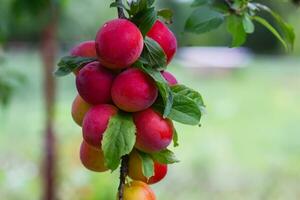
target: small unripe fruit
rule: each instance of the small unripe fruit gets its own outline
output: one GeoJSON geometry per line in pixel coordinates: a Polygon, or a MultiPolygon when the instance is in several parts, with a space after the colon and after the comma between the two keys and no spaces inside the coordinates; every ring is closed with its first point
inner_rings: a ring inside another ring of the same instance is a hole
{"type": "Polygon", "coordinates": [[[76,85],[79,95],[88,103],[96,105],[97,104],[102,104],[109,103],[111,100],[111,88],[115,75],[110,71],[105,68],[98,62],[92,62],[83,67],[80,71],[76,78],[76,85]]]}
{"type": "Polygon", "coordinates": [[[123,200],[156,200],[155,194],[154,193],[150,187],[145,183],[140,181],[133,181],[125,185],[124,190],[123,200]]]}
{"type": "Polygon", "coordinates": [[[123,69],[130,66],[138,59],[142,52],[143,48],[143,37],[139,29],[133,23],[128,20],[124,19],[114,19],[104,24],[100,29],[97,34],[96,39],[96,48],[99,60],[102,64],[108,68],[113,69],[123,69]]]}
{"type": "Polygon", "coordinates": [[[80,159],[83,165],[88,169],[92,171],[99,172],[103,172],[108,170],[105,165],[104,162],[104,156],[102,150],[101,151],[100,147],[96,148],[91,146],[87,143],[84,141],[83,141],[80,148],[80,159]]]}
{"type": "Polygon", "coordinates": [[[154,162],[154,175],[148,179],[143,175],[142,166],[142,161],[140,157],[139,156],[137,151],[133,151],[130,155],[129,164],[129,174],[128,174],[131,179],[136,180],[142,181],[148,184],[153,184],[158,182],[164,178],[166,176],[167,172],[167,165],[165,164],[161,164],[157,162],[154,162]]]}
{"type": "Polygon", "coordinates": [[[172,121],[168,119],[164,119],[162,115],[150,108],[143,111],[135,113],[133,115],[134,122],[137,130],[136,135],[136,142],[135,147],[140,150],[146,152],[156,152],[160,151],[164,149],[171,143],[174,129],[172,121]]]}
{"type": "Polygon", "coordinates": [[[117,76],[114,81],[112,87],[112,98],[114,103],[121,109],[128,112],[135,112],[143,110],[149,108],[155,101],[158,95],[158,91],[154,82],[152,78],[138,69],[135,68],[131,68],[126,70],[117,76]]]}
{"type": "Polygon", "coordinates": [[[159,20],[157,20],[151,29],[146,35],[154,40],[161,46],[165,53],[167,57],[167,63],[170,63],[176,52],[177,48],[177,41],[175,36],[172,32],[164,23],[159,20]]]}
{"type": "Polygon", "coordinates": [[[80,126],[82,126],[82,123],[85,115],[91,107],[91,105],[84,101],[80,96],[81,95],[77,95],[73,102],[72,106],[72,110],[71,112],[73,120],[80,126]]]}
{"type": "Polygon", "coordinates": [[[174,85],[178,84],[178,82],[176,78],[174,77],[175,76],[170,73],[171,72],[164,71],[160,73],[163,75],[161,76],[163,76],[170,86],[174,86],[174,85]]]}
{"type": "Polygon", "coordinates": [[[86,142],[91,145],[97,148],[100,148],[103,136],[103,134],[107,128],[110,118],[117,113],[118,109],[115,106],[107,104],[100,104],[102,105],[97,105],[93,107],[87,112],[83,121],[82,132],[83,130],[83,137],[86,142]]]}
{"type": "MultiPolygon", "coordinates": [[[[70,52],[71,56],[86,57],[92,57],[96,58],[97,56],[95,44],[95,41],[85,41],[75,46],[70,52]]],[[[81,68],[78,68],[74,70],[74,74],[77,75],[79,72],[81,68]]]]}

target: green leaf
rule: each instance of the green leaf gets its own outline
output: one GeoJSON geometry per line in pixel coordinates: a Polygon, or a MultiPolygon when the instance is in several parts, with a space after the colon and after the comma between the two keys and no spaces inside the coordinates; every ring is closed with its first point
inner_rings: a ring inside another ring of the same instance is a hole
{"type": "Polygon", "coordinates": [[[194,0],[192,4],[190,5],[193,7],[202,6],[209,3],[211,1],[209,0],[194,0]]]}
{"type": "Polygon", "coordinates": [[[216,11],[209,7],[205,6],[196,9],[187,20],[185,26],[185,30],[189,32],[200,34],[205,33],[212,30],[217,28],[224,22],[224,18],[223,14],[216,11]]]}
{"type": "Polygon", "coordinates": [[[248,14],[245,14],[243,18],[243,26],[246,33],[250,34],[254,32],[255,28],[254,23],[253,24],[252,20],[248,14]]]}
{"type": "Polygon", "coordinates": [[[200,93],[192,89],[187,87],[187,86],[181,84],[177,84],[177,85],[171,87],[172,90],[174,94],[185,96],[189,98],[195,102],[198,106],[200,110],[201,109],[206,106],[205,105],[202,97],[200,93]]]}
{"type": "Polygon", "coordinates": [[[292,50],[294,46],[295,38],[295,33],[293,27],[289,24],[284,21],[281,16],[272,10],[268,7],[264,5],[256,3],[255,5],[260,9],[265,11],[269,13],[274,18],[283,34],[283,38],[288,46],[292,50]]]}
{"type": "Polygon", "coordinates": [[[106,166],[113,171],[119,166],[121,157],[131,152],[134,146],[136,137],[135,134],[136,130],[131,114],[124,113],[120,111],[110,119],[108,126],[104,134],[102,142],[102,149],[104,154],[105,162],[106,166]]]}
{"type": "Polygon", "coordinates": [[[156,21],[158,17],[157,16],[157,12],[156,12],[154,7],[152,7],[144,11],[138,13],[131,18],[132,21],[137,25],[141,32],[143,36],[147,36],[146,35],[152,27],[156,21]]]}
{"type": "Polygon", "coordinates": [[[170,113],[168,116],[168,118],[181,123],[189,125],[197,125],[200,123],[201,115],[201,111],[198,106],[196,102],[186,96],[182,95],[174,94],[173,105],[170,113]]]}
{"type": "Polygon", "coordinates": [[[157,14],[159,16],[163,18],[166,23],[171,24],[173,21],[173,16],[174,14],[172,10],[170,9],[162,9],[158,11],[157,14]]]}
{"type": "Polygon", "coordinates": [[[72,56],[66,56],[62,58],[58,64],[58,69],[54,72],[55,76],[59,76],[58,77],[67,75],[74,71],[76,69],[85,65],[89,63],[98,60],[95,58],[82,57],[72,56]]]}
{"type": "Polygon", "coordinates": [[[141,63],[135,63],[137,64],[133,65],[137,67],[153,78],[156,83],[157,87],[162,98],[163,103],[162,108],[163,117],[165,118],[170,114],[173,103],[173,95],[171,89],[166,81],[163,77],[160,72],[148,66],[145,66],[141,63]]]}
{"type": "Polygon", "coordinates": [[[145,60],[147,60],[147,65],[158,70],[163,70],[165,69],[167,64],[167,60],[166,55],[161,47],[156,41],[149,37],[146,37],[144,41],[145,46],[141,57],[145,60]]]}
{"type": "Polygon", "coordinates": [[[130,12],[128,8],[121,2],[113,2],[110,4],[110,8],[117,7],[117,8],[121,8],[127,11],[128,12],[130,12]]]}
{"type": "Polygon", "coordinates": [[[179,146],[178,139],[178,133],[176,129],[174,127],[173,141],[173,146],[175,147],[179,146]]]}
{"type": "Polygon", "coordinates": [[[133,0],[129,2],[127,1],[130,8],[129,13],[129,14],[134,16],[135,15],[138,13],[145,11],[146,9],[150,7],[148,4],[148,0],[133,0]]]}
{"type": "Polygon", "coordinates": [[[144,176],[148,179],[154,175],[154,162],[152,158],[149,154],[139,151],[138,152],[140,159],[141,157],[142,165],[142,171],[144,176]]]}
{"type": "Polygon", "coordinates": [[[227,19],[227,31],[231,34],[232,38],[232,47],[236,47],[240,46],[245,43],[246,39],[246,35],[247,37],[245,30],[244,31],[243,19],[242,17],[234,15],[229,15],[227,19]]]}
{"type": "Polygon", "coordinates": [[[173,152],[167,149],[161,151],[160,152],[152,153],[151,152],[151,156],[153,159],[154,160],[162,164],[171,164],[179,162],[179,160],[178,160],[173,152]]]}
{"type": "MultiPolygon", "coordinates": [[[[173,103],[172,108],[169,115],[167,117],[173,120],[184,124],[191,125],[198,125],[200,122],[201,116],[205,106],[204,105],[203,100],[200,94],[200,93],[197,92],[183,85],[175,85],[177,86],[172,86],[171,88],[173,95],[173,103]]],[[[163,108],[164,108],[162,103],[159,98],[153,106],[156,109],[161,112],[162,112],[163,108]]]]}
{"type": "Polygon", "coordinates": [[[284,39],[282,37],[278,32],[269,22],[262,18],[258,16],[254,16],[253,19],[254,20],[266,27],[282,44],[287,51],[288,51],[288,46],[284,39]]]}

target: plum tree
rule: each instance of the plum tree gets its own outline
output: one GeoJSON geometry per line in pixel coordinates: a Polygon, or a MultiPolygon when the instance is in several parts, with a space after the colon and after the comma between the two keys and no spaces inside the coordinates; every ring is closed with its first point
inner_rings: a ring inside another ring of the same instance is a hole
{"type": "Polygon", "coordinates": [[[91,145],[97,148],[101,147],[101,143],[103,136],[103,134],[107,128],[110,118],[118,112],[118,110],[115,106],[107,104],[102,104],[91,107],[89,110],[86,114],[83,121],[82,132],[83,130],[83,137],[86,142],[91,145]]]}
{"type": "Polygon", "coordinates": [[[80,126],[82,126],[83,120],[85,115],[91,107],[91,105],[84,101],[80,96],[81,95],[77,95],[73,102],[71,112],[72,117],[75,122],[80,126]]]}
{"type": "Polygon", "coordinates": [[[128,112],[135,112],[143,110],[149,108],[153,104],[156,99],[158,95],[158,91],[152,78],[140,70],[135,68],[131,68],[126,70],[117,76],[114,81],[112,87],[111,93],[113,102],[121,109],[128,112]]]}
{"type": "Polygon", "coordinates": [[[139,181],[133,181],[125,185],[124,190],[123,200],[156,200],[155,194],[149,186],[143,182],[139,181]]]}
{"type": "Polygon", "coordinates": [[[80,152],[80,159],[82,163],[87,169],[97,172],[103,172],[108,170],[104,163],[104,156],[102,151],[100,147],[96,148],[88,144],[88,143],[84,141],[81,143],[80,152]]]}
{"type": "MultiPolygon", "coordinates": [[[[80,152],[80,157],[84,166],[93,171],[116,170],[120,165],[120,182],[118,190],[118,200],[155,200],[155,195],[148,185],[159,182],[167,175],[168,165],[178,162],[174,153],[167,148],[173,139],[174,147],[178,146],[178,134],[173,125],[173,121],[189,125],[199,125],[205,109],[204,101],[200,93],[178,82],[173,74],[166,71],[177,50],[177,41],[175,36],[164,22],[171,22],[172,11],[165,9],[157,11],[154,6],[155,0],[148,0],[126,1],[116,0],[110,7],[117,7],[119,19],[114,19],[107,22],[99,29],[95,41],[84,42],[72,49],[71,56],[64,57],[59,64],[59,67],[55,74],[59,76],[65,75],[80,69],[76,79],[76,86],[79,94],[74,101],[72,108],[72,115],[75,122],[82,126],[83,141],[80,152]],[[127,175],[131,178],[133,182],[128,182],[127,175]],[[124,14],[125,9],[128,15],[124,14]]],[[[275,13],[267,7],[249,0],[242,1],[238,0],[213,2],[195,0],[193,4],[195,10],[188,19],[185,25],[185,31],[196,33],[203,33],[216,28],[222,24],[226,17],[228,31],[233,37],[232,46],[238,46],[245,42],[246,36],[254,31],[254,20],[264,25],[275,34],[287,49],[293,46],[294,35],[291,27],[287,24],[275,13]],[[280,33],[256,13],[261,10],[266,11],[274,17],[281,29],[280,33]]]]}
{"type": "Polygon", "coordinates": [[[96,39],[96,48],[100,62],[108,68],[113,69],[121,69],[126,68],[130,66],[138,59],[142,52],[143,48],[143,37],[139,29],[131,21],[124,19],[115,19],[105,23],[100,29],[97,34],[96,39]]]}
{"type": "Polygon", "coordinates": [[[111,100],[111,88],[113,81],[116,75],[112,72],[103,67],[99,62],[93,62],[88,64],[81,69],[79,73],[76,77],[76,85],[79,95],[87,102],[94,105],[98,104],[102,104],[109,103],[111,100]]]}
{"type": "Polygon", "coordinates": [[[137,151],[133,151],[130,155],[129,162],[128,167],[129,165],[129,172],[128,174],[131,179],[136,180],[142,181],[148,184],[152,184],[156,183],[160,181],[166,176],[168,168],[166,164],[161,164],[157,162],[154,162],[154,175],[149,178],[145,177],[143,173],[142,166],[142,161],[137,151]]]}
{"type": "Polygon", "coordinates": [[[164,119],[162,115],[153,109],[149,108],[139,112],[133,113],[133,117],[136,128],[136,142],[135,147],[140,150],[146,152],[156,152],[160,151],[164,149],[171,143],[173,136],[173,131],[174,129],[172,121],[168,119],[164,119]]]}

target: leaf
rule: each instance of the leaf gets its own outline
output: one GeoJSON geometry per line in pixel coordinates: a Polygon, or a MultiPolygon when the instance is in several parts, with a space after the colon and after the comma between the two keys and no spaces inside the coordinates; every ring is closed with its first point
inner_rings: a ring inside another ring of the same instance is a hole
{"type": "Polygon", "coordinates": [[[278,32],[269,22],[262,18],[258,16],[254,16],[253,19],[254,20],[258,22],[267,28],[282,44],[286,50],[288,50],[288,46],[284,39],[282,37],[278,32]]]}
{"type": "Polygon", "coordinates": [[[144,11],[138,13],[131,18],[132,21],[137,25],[141,32],[143,36],[147,36],[146,35],[152,27],[157,19],[157,12],[156,12],[154,7],[152,7],[144,11]]]}
{"type": "Polygon", "coordinates": [[[170,114],[173,103],[173,95],[171,89],[168,84],[163,77],[160,72],[148,66],[145,66],[141,63],[136,63],[134,66],[138,67],[140,69],[153,78],[156,83],[157,87],[162,98],[163,103],[162,108],[163,117],[165,118],[170,114]]]}
{"type": "Polygon", "coordinates": [[[224,18],[223,14],[216,11],[210,8],[210,7],[205,6],[196,9],[187,20],[185,26],[185,30],[189,32],[200,34],[205,33],[217,28],[224,22],[224,18]]]}
{"type": "Polygon", "coordinates": [[[201,111],[198,106],[196,102],[186,96],[183,95],[173,94],[174,95],[173,104],[170,114],[169,113],[168,118],[181,123],[189,125],[197,125],[200,123],[201,115],[201,111]]]}
{"type": "Polygon", "coordinates": [[[127,0],[128,4],[130,7],[129,14],[133,16],[137,14],[138,13],[145,11],[146,9],[150,7],[149,4],[148,0],[133,0],[129,1],[127,0]]]}
{"type": "Polygon", "coordinates": [[[154,160],[162,164],[171,164],[179,162],[179,160],[178,160],[173,152],[167,149],[161,151],[160,152],[152,153],[151,152],[151,156],[153,159],[154,160]]]}
{"type": "Polygon", "coordinates": [[[162,9],[158,11],[157,14],[159,16],[163,18],[166,23],[171,24],[173,21],[173,16],[174,14],[172,10],[170,9],[162,9]]]}
{"type": "Polygon", "coordinates": [[[89,63],[98,60],[95,58],[84,57],[70,56],[66,56],[62,58],[58,64],[58,69],[54,72],[55,76],[59,76],[58,77],[67,75],[74,71],[76,69],[89,63]]]}
{"type": "Polygon", "coordinates": [[[144,176],[148,179],[154,175],[154,162],[150,155],[146,153],[139,151],[138,152],[140,159],[141,157],[142,165],[142,171],[144,176]]]}
{"type": "Polygon", "coordinates": [[[246,33],[250,34],[254,32],[255,28],[254,24],[253,24],[252,20],[248,14],[245,14],[243,18],[243,26],[246,33]]]}
{"type": "Polygon", "coordinates": [[[156,41],[149,37],[146,37],[144,41],[145,47],[144,49],[141,57],[145,60],[147,60],[147,65],[158,70],[163,70],[165,69],[167,64],[167,60],[166,55],[161,47],[156,41]]]}
{"type": "Polygon", "coordinates": [[[136,129],[131,115],[120,111],[110,119],[107,129],[105,130],[102,142],[102,149],[104,154],[105,162],[106,166],[113,171],[119,166],[121,157],[131,152],[134,146],[136,137],[135,135],[136,129]]]}
{"type": "Polygon", "coordinates": [[[190,5],[193,7],[202,6],[209,3],[211,1],[209,0],[194,0],[192,4],[190,5]]]}
{"type": "MultiPolygon", "coordinates": [[[[177,86],[172,86],[171,88],[173,95],[173,103],[172,108],[168,117],[169,118],[173,120],[184,124],[193,125],[198,125],[200,122],[201,116],[205,106],[203,102],[202,96],[197,92],[183,85],[175,85],[177,86]]],[[[153,106],[156,109],[161,112],[162,112],[163,108],[163,105],[159,99],[158,99],[153,106]]]]}
{"type": "Polygon", "coordinates": [[[229,15],[227,19],[227,31],[231,34],[232,38],[232,47],[236,47],[240,46],[245,43],[246,39],[246,33],[244,29],[243,22],[243,18],[239,16],[233,15],[229,15]]]}
{"type": "Polygon", "coordinates": [[[289,24],[284,21],[281,16],[268,7],[264,5],[258,3],[254,4],[260,9],[265,11],[269,13],[275,19],[281,30],[286,43],[291,50],[293,49],[295,40],[295,33],[293,27],[289,24]]]}
{"type": "Polygon", "coordinates": [[[176,129],[174,127],[173,141],[173,146],[175,147],[179,146],[178,139],[178,133],[176,129]]]}
{"type": "Polygon", "coordinates": [[[177,85],[171,87],[171,88],[174,94],[175,92],[176,94],[185,96],[193,100],[198,106],[201,110],[204,106],[205,107],[203,99],[200,93],[192,89],[187,87],[187,86],[181,84],[177,84],[177,85]]]}
{"type": "Polygon", "coordinates": [[[127,11],[128,13],[129,11],[129,9],[121,2],[113,2],[110,4],[110,8],[117,7],[117,8],[121,8],[127,11]]]}

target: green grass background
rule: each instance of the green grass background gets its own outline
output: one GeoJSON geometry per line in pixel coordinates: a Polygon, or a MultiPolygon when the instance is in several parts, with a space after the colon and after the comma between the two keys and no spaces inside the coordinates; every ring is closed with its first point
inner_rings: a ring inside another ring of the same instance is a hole
{"type": "MultiPolygon", "coordinates": [[[[153,186],[159,200],[293,200],[297,200],[300,196],[300,105],[300,60],[295,58],[275,57],[256,57],[245,68],[221,74],[203,73],[188,70],[176,64],[170,65],[169,70],[175,74],[180,82],[199,90],[202,94],[207,106],[207,115],[203,116],[202,127],[192,127],[176,124],[179,134],[180,146],[174,150],[181,162],[177,164],[170,166],[168,176],[161,182],[153,186]]],[[[6,56],[5,66],[16,69],[27,76],[27,81],[18,91],[10,105],[6,108],[0,108],[0,197],[4,200],[32,200],[41,199],[42,192],[41,171],[40,164],[44,154],[43,145],[43,90],[42,85],[41,62],[39,56],[36,51],[16,52],[9,51],[6,56]]],[[[89,172],[81,166],[78,154],[80,143],[82,139],[80,128],[73,122],[70,113],[70,107],[76,92],[74,81],[74,77],[71,75],[58,80],[59,93],[57,100],[55,129],[57,137],[58,159],[58,180],[57,184],[59,199],[68,200],[114,200],[117,186],[118,172],[100,174],[89,172]]]]}

